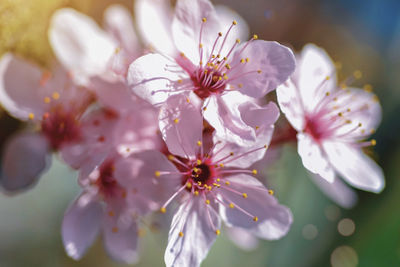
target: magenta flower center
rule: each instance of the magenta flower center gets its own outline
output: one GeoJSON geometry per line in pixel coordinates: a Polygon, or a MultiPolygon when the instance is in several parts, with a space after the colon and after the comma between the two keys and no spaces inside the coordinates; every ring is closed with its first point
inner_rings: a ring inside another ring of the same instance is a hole
{"type": "Polygon", "coordinates": [[[114,177],[114,172],[115,168],[113,162],[114,161],[107,161],[101,165],[99,175],[96,181],[96,185],[98,186],[99,192],[103,197],[107,199],[107,198],[112,199],[119,196],[123,196],[125,194],[124,191],[118,183],[116,179],[114,177]]]}
{"type": "Polygon", "coordinates": [[[43,134],[46,136],[50,143],[52,148],[57,150],[64,144],[70,142],[79,140],[81,134],[79,122],[77,121],[75,113],[66,111],[61,107],[56,107],[49,113],[44,113],[43,120],[41,125],[43,134]]]}
{"type": "Polygon", "coordinates": [[[226,84],[224,81],[222,73],[217,71],[215,73],[212,68],[209,67],[205,68],[199,68],[191,78],[194,84],[195,88],[194,93],[202,99],[209,97],[212,94],[218,94],[223,92],[226,86],[226,84]]]}

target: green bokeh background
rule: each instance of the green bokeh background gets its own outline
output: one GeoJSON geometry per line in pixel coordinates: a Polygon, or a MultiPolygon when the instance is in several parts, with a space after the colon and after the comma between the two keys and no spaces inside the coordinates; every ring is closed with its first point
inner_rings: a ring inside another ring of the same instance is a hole
{"type": "MultiPolygon", "coordinates": [[[[266,182],[273,188],[278,199],[292,209],[294,216],[294,223],[288,235],[281,240],[271,242],[261,241],[257,249],[249,252],[239,249],[223,234],[219,237],[202,266],[305,266],[331,266],[332,251],[345,244],[355,250],[343,250],[333,258],[338,266],[400,266],[400,167],[400,139],[398,133],[400,129],[398,114],[400,110],[400,9],[399,1],[285,0],[259,0],[241,1],[218,0],[213,2],[227,5],[236,10],[248,21],[251,31],[257,33],[261,39],[280,41],[299,51],[305,43],[312,42],[324,47],[335,60],[342,62],[341,77],[348,77],[355,69],[363,71],[363,78],[355,84],[361,86],[366,83],[372,84],[382,103],[384,116],[381,126],[374,137],[378,143],[372,155],[384,169],[386,180],[386,189],[379,195],[358,191],[359,201],[357,206],[350,210],[340,209],[324,196],[309,178],[301,163],[294,146],[288,145],[284,147],[280,159],[266,169],[266,182]],[[337,229],[338,223],[343,218],[352,218],[356,227],[353,235],[346,237],[340,235],[337,229]],[[319,232],[313,240],[306,239],[302,233],[304,225],[313,224],[319,232]],[[327,209],[338,211],[336,217],[328,219],[326,215],[327,209]]],[[[26,193],[14,196],[0,194],[0,266],[122,266],[108,258],[99,239],[80,262],[75,262],[67,257],[62,247],[60,228],[64,211],[79,192],[75,173],[58,160],[55,155],[52,167],[42,178],[36,187],[26,193]]],[[[61,7],[71,6],[93,17],[100,23],[104,8],[111,3],[121,3],[132,9],[132,1],[90,0],[0,0],[0,54],[10,50],[45,67],[53,58],[46,34],[49,18],[54,10],[61,7]]],[[[142,226],[146,233],[141,239],[141,262],[136,266],[163,266],[163,254],[167,241],[167,227],[147,227],[157,218],[147,218],[142,226]]],[[[24,127],[2,111],[0,118],[0,145],[4,143],[9,135],[24,127]]]]}

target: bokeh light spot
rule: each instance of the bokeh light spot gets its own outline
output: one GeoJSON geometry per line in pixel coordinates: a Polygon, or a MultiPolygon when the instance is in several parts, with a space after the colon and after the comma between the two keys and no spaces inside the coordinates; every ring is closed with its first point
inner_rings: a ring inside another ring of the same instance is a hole
{"type": "Polygon", "coordinates": [[[349,236],[353,234],[355,230],[355,225],[354,221],[348,218],[343,218],[345,219],[340,220],[338,224],[338,230],[341,235],[345,236],[349,236]]]}
{"type": "Polygon", "coordinates": [[[312,224],[308,224],[303,227],[302,232],[303,237],[308,240],[312,240],[316,238],[318,234],[318,230],[316,226],[312,224]]]}
{"type": "Polygon", "coordinates": [[[327,206],[324,211],[325,213],[326,218],[331,221],[335,221],[339,218],[341,213],[340,208],[334,205],[329,205],[331,206],[327,206]]]}
{"type": "Polygon", "coordinates": [[[352,247],[348,246],[342,246],[338,247],[332,252],[331,257],[331,263],[332,267],[354,267],[358,265],[358,256],[356,252],[352,247]]]}

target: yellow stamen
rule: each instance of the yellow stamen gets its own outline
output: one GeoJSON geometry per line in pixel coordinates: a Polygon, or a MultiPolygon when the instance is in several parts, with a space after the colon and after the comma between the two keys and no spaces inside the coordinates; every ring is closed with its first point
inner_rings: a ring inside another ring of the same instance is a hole
{"type": "Polygon", "coordinates": [[[257,40],[258,39],[258,35],[256,34],[254,34],[253,37],[254,40],[257,40]]]}
{"type": "Polygon", "coordinates": [[[234,208],[235,207],[233,203],[230,203],[229,206],[230,208],[234,208]]]}
{"type": "Polygon", "coordinates": [[[160,171],[155,171],[155,173],[154,173],[157,178],[160,177],[161,174],[160,171]]]}
{"type": "Polygon", "coordinates": [[[166,208],[165,207],[161,207],[160,210],[161,213],[166,213],[166,208]]]}
{"type": "Polygon", "coordinates": [[[375,146],[376,145],[376,141],[377,140],[373,139],[370,141],[372,146],[375,146]]]}
{"type": "Polygon", "coordinates": [[[268,190],[268,192],[270,195],[274,195],[274,191],[272,190],[268,190]]]}
{"type": "Polygon", "coordinates": [[[173,120],[175,121],[174,122],[175,124],[179,123],[179,119],[177,118],[173,120]]]}
{"type": "Polygon", "coordinates": [[[58,100],[60,98],[60,94],[58,92],[54,92],[52,95],[53,99],[58,100]]]}
{"type": "Polygon", "coordinates": [[[44,103],[48,104],[49,102],[50,104],[51,99],[49,97],[45,97],[44,99],[44,103]]]}
{"type": "Polygon", "coordinates": [[[28,116],[29,119],[32,120],[34,119],[34,114],[33,113],[29,113],[28,116]]]}
{"type": "Polygon", "coordinates": [[[256,169],[253,169],[252,172],[255,176],[258,172],[256,169]]]}
{"type": "Polygon", "coordinates": [[[245,197],[245,200],[248,196],[247,193],[243,193],[242,195],[244,199],[245,197]]]}
{"type": "Polygon", "coordinates": [[[184,236],[183,232],[179,232],[179,236],[182,237],[184,236]]]}
{"type": "Polygon", "coordinates": [[[253,219],[254,222],[257,222],[258,221],[258,217],[256,216],[254,216],[253,219]]]}
{"type": "Polygon", "coordinates": [[[210,204],[210,200],[207,199],[205,202],[208,206],[210,204]]]}
{"type": "Polygon", "coordinates": [[[217,230],[215,231],[216,235],[220,235],[220,230],[217,230]]]}
{"type": "Polygon", "coordinates": [[[202,146],[202,142],[200,140],[198,141],[197,142],[197,146],[200,146],[198,147],[202,146]]]}

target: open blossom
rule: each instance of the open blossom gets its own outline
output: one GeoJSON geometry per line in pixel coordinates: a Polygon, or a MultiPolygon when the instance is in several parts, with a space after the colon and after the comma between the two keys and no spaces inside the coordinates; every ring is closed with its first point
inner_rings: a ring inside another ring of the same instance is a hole
{"type": "Polygon", "coordinates": [[[287,79],[294,70],[295,64],[293,55],[290,49],[275,42],[259,40],[256,34],[248,41],[243,43],[236,37],[235,30],[238,22],[234,20],[227,25],[221,25],[226,19],[220,19],[211,3],[207,0],[190,1],[186,0],[178,0],[176,6],[174,16],[170,26],[171,34],[173,39],[166,42],[175,44],[168,55],[155,53],[146,55],[139,58],[130,65],[127,78],[129,84],[133,92],[155,105],[164,103],[173,94],[185,94],[194,102],[200,102],[200,107],[204,112],[204,118],[216,129],[217,134],[243,145],[251,145],[256,139],[254,130],[242,129],[243,125],[236,123],[240,113],[236,105],[231,106],[230,100],[225,99],[235,90],[235,102],[248,101],[249,97],[258,98],[262,97],[287,79]]]}
{"type": "MultiPolygon", "coordinates": [[[[292,221],[292,215],[286,207],[280,205],[268,190],[255,178],[250,175],[257,173],[257,170],[247,170],[249,166],[263,156],[272,134],[271,127],[278,117],[278,109],[268,111],[270,118],[267,123],[261,124],[258,116],[248,116],[249,120],[260,125],[260,141],[254,147],[245,149],[233,143],[226,142],[215,136],[211,146],[205,145],[203,137],[203,121],[200,111],[183,96],[177,95],[169,98],[160,113],[160,128],[167,146],[169,153],[167,157],[157,151],[149,151],[136,154],[131,160],[142,166],[136,176],[145,177],[147,181],[152,181],[154,189],[159,182],[169,194],[161,206],[161,212],[166,212],[167,208],[171,202],[177,200],[179,207],[172,220],[167,249],[165,253],[165,261],[167,266],[198,266],[205,257],[220,231],[220,225],[221,219],[229,225],[245,229],[255,236],[266,239],[279,239],[287,233],[292,221]]],[[[244,113],[248,115],[254,112],[264,112],[263,108],[253,106],[244,113]]],[[[149,190],[143,185],[136,190],[149,190]]]]}
{"type": "MultiPolygon", "coordinates": [[[[282,110],[291,124],[298,132],[297,136],[298,142],[298,152],[302,159],[304,165],[308,170],[329,182],[337,183],[336,174],[340,175],[346,182],[357,188],[374,192],[380,192],[384,186],[384,178],[381,168],[363,152],[363,148],[375,144],[375,140],[365,141],[375,130],[381,120],[381,108],[376,96],[369,91],[356,88],[349,88],[345,85],[340,86],[337,84],[334,64],[324,50],[313,45],[307,45],[303,50],[298,59],[298,68],[289,81],[277,89],[278,101],[282,110]]],[[[345,187],[340,183],[337,188],[345,187]]],[[[349,196],[349,202],[355,199],[349,196]]]]}
{"type": "Polygon", "coordinates": [[[21,120],[29,121],[41,130],[37,133],[23,134],[13,139],[7,147],[3,159],[3,169],[4,175],[3,186],[11,191],[22,189],[34,183],[45,168],[48,161],[48,154],[52,151],[59,151],[65,149],[68,145],[81,139],[82,135],[80,120],[87,107],[91,104],[93,97],[85,88],[75,86],[68,74],[60,68],[51,73],[47,71],[43,71],[38,67],[16,57],[11,54],[5,54],[1,60],[0,65],[0,101],[4,108],[13,116],[21,120]],[[39,164],[30,164],[35,162],[39,164]]]}
{"type": "Polygon", "coordinates": [[[94,241],[100,229],[101,229],[106,250],[113,259],[126,263],[135,263],[138,259],[137,245],[138,233],[138,228],[136,220],[133,216],[135,208],[128,205],[126,199],[126,189],[118,183],[114,176],[115,168],[115,163],[119,158],[118,154],[111,154],[104,162],[86,176],[81,174],[79,183],[83,187],[83,191],[80,195],[70,206],[65,214],[62,226],[62,235],[63,241],[67,254],[74,259],[77,260],[81,258],[94,241]]]}

